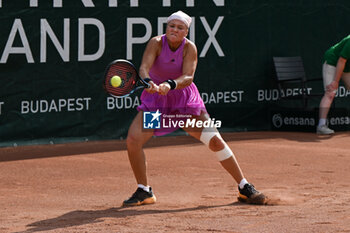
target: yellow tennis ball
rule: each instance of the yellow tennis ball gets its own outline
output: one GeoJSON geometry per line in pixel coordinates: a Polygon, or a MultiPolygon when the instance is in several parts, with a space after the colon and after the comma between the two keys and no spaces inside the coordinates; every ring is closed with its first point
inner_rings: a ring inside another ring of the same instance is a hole
{"type": "Polygon", "coordinates": [[[121,84],[122,83],[122,79],[118,76],[116,75],[117,76],[113,76],[110,80],[111,85],[114,87],[119,87],[121,84]]]}

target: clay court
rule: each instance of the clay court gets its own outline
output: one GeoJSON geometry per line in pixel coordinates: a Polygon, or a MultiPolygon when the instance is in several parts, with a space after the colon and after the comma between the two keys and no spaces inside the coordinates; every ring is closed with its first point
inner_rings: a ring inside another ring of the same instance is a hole
{"type": "Polygon", "coordinates": [[[238,203],[236,198],[237,192],[236,185],[206,147],[187,136],[152,138],[145,150],[147,155],[149,180],[158,199],[157,204],[130,208],[120,208],[121,203],[135,191],[136,185],[128,160],[124,141],[109,141],[1,148],[0,175],[0,232],[171,232],[350,232],[350,173],[349,132],[342,132],[328,138],[311,133],[261,132],[223,134],[226,140],[235,153],[247,178],[270,198],[268,205],[258,206],[238,203]]]}

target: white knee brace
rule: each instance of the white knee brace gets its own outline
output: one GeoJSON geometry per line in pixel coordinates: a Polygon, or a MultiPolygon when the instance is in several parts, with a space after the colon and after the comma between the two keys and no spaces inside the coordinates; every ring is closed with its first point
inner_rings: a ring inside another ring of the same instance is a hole
{"type": "Polygon", "coordinates": [[[200,140],[202,142],[206,145],[209,146],[210,140],[215,136],[216,136],[221,139],[221,136],[219,132],[214,128],[203,128],[201,133],[200,140]]]}
{"type": "Polygon", "coordinates": [[[233,156],[233,153],[226,143],[224,141],[225,146],[222,150],[215,152],[215,153],[217,157],[220,162],[229,158],[233,156]]]}
{"type": "MultiPolygon", "coordinates": [[[[200,138],[200,141],[204,143],[205,145],[209,146],[210,140],[215,136],[216,136],[220,139],[222,139],[221,135],[220,134],[216,129],[212,128],[203,128],[200,138]]],[[[227,145],[225,142],[223,142],[225,146],[222,150],[218,151],[215,152],[216,155],[219,161],[222,161],[227,159],[233,156],[233,152],[231,150],[227,145]]]]}

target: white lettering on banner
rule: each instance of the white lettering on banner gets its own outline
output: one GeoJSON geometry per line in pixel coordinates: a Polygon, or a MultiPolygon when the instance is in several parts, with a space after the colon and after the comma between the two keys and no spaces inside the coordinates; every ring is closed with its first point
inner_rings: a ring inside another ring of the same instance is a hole
{"type": "Polygon", "coordinates": [[[223,92],[219,92],[213,93],[215,92],[205,93],[201,93],[201,96],[203,100],[204,104],[212,104],[227,103],[231,103],[242,102],[242,98],[244,91],[225,91],[223,92]]]}
{"type": "Polygon", "coordinates": [[[274,100],[278,100],[279,98],[279,91],[276,89],[272,89],[274,90],[258,90],[258,96],[257,100],[260,101],[261,101],[268,100],[266,101],[274,100]]]}
{"type": "Polygon", "coordinates": [[[299,126],[297,125],[304,126],[315,126],[315,120],[314,118],[298,117],[285,117],[283,122],[284,122],[285,125],[292,125],[299,126]]]}
{"type": "Polygon", "coordinates": [[[41,53],[40,62],[43,62],[42,63],[46,62],[47,55],[46,51],[47,45],[47,36],[48,34],[51,39],[51,40],[59,53],[63,61],[68,62],[69,60],[69,45],[70,43],[69,38],[70,24],[70,20],[66,18],[64,20],[64,28],[63,33],[64,39],[64,46],[62,47],[52,29],[46,19],[41,19],[41,42],[40,51],[41,49],[40,55],[41,53]]]}
{"type": "Polygon", "coordinates": [[[152,27],[150,22],[145,18],[127,18],[127,38],[126,42],[127,44],[126,48],[127,52],[127,59],[132,59],[132,45],[135,44],[142,44],[147,42],[151,37],[152,31],[152,27]],[[145,35],[144,35],[141,37],[133,37],[132,33],[133,31],[133,25],[136,24],[140,24],[144,25],[146,30],[145,35]]]}
{"type": "Polygon", "coordinates": [[[210,117],[208,120],[202,121],[197,120],[192,118],[193,119],[187,119],[186,123],[186,127],[189,128],[203,128],[201,127],[208,128],[212,128],[216,127],[217,128],[221,128],[222,122],[219,120],[215,120],[215,118],[211,119],[210,117]]]}
{"type": "Polygon", "coordinates": [[[185,128],[183,127],[190,128],[203,128],[201,127],[208,128],[221,128],[222,124],[223,123],[219,120],[215,120],[215,118],[203,121],[191,118],[183,119],[175,119],[163,117],[162,120],[162,127],[165,128],[173,128],[171,127],[178,128],[176,127],[185,128]]]}
{"type": "Polygon", "coordinates": [[[79,22],[78,29],[79,30],[78,37],[78,42],[79,40],[78,47],[78,61],[93,61],[97,60],[103,55],[105,48],[105,30],[104,26],[99,20],[92,18],[85,18],[83,19],[79,18],[79,22]],[[86,55],[84,51],[85,47],[85,25],[92,25],[96,26],[99,31],[99,47],[96,53],[92,54],[86,55]]]}
{"type": "Polygon", "coordinates": [[[335,97],[346,97],[350,96],[350,90],[348,90],[344,87],[343,86],[339,86],[339,87],[338,89],[335,97]]]}
{"type": "MultiPolygon", "coordinates": [[[[280,95],[279,90],[275,89],[264,89],[266,90],[259,89],[257,95],[257,100],[261,102],[262,101],[275,101],[279,99],[280,95]]],[[[291,89],[286,89],[281,91],[281,97],[292,96],[294,96],[299,95],[303,93],[303,89],[299,88],[289,88],[291,89]]],[[[346,97],[350,96],[350,90],[348,90],[344,87],[343,86],[339,86],[335,97],[346,97]]],[[[309,95],[311,93],[312,89],[313,88],[307,88],[306,91],[309,95]]]]}
{"type": "MultiPolygon", "coordinates": [[[[77,47],[77,61],[95,61],[102,57],[105,51],[106,43],[106,33],[104,23],[95,18],[74,18],[78,23],[78,28],[72,29],[70,25],[75,25],[70,18],[63,18],[63,29],[62,38],[58,38],[56,33],[49,20],[45,18],[40,19],[40,27],[32,29],[37,24],[31,24],[28,33],[30,32],[29,39],[32,35],[32,31],[40,30],[40,42],[31,40],[29,41],[27,37],[25,28],[20,18],[16,18],[13,22],[11,30],[8,35],[7,42],[1,52],[0,63],[6,63],[10,55],[20,54],[25,56],[27,63],[34,63],[40,60],[40,63],[46,63],[49,55],[47,49],[48,39],[52,42],[58,53],[64,62],[70,62],[72,58],[70,49],[77,47]],[[85,54],[85,37],[86,39],[85,28],[88,24],[98,28],[91,37],[99,39],[93,40],[98,43],[97,51],[92,54],[85,54]],[[40,44],[39,51],[33,51],[35,54],[39,54],[40,58],[33,58],[32,48],[36,48],[35,44],[40,44]],[[71,35],[78,35],[77,40],[72,39],[71,35]],[[78,41],[76,45],[72,45],[70,41],[78,41]],[[15,46],[16,43],[21,44],[21,46],[15,46]]],[[[133,46],[139,44],[146,44],[151,37],[153,29],[149,19],[141,17],[132,18],[126,18],[126,22],[116,22],[114,27],[122,27],[121,23],[126,24],[126,35],[117,35],[126,39],[126,54],[124,55],[128,60],[133,60],[133,46]],[[144,35],[133,35],[134,25],[140,25],[145,27],[145,31],[144,35]]],[[[200,21],[203,27],[200,29],[205,31],[208,37],[202,49],[198,48],[199,57],[205,57],[212,46],[219,57],[224,57],[225,55],[216,37],[216,35],[223,21],[224,16],[218,16],[212,27],[205,17],[201,16],[200,21]]],[[[189,39],[195,43],[196,18],[192,16],[192,22],[189,32],[189,39]]],[[[167,17],[157,17],[157,28],[158,34],[162,34],[167,17]]],[[[95,6],[96,0],[80,0],[82,8],[87,8],[96,7],[100,8],[101,5],[95,6]]],[[[186,2],[186,7],[194,7],[203,4],[205,1],[186,0],[182,0],[186,2]]],[[[106,0],[101,2],[106,4],[101,7],[118,7],[118,0],[106,0]]],[[[225,7],[225,0],[206,0],[206,7],[208,2],[212,2],[217,7],[225,7]]],[[[52,0],[52,7],[57,8],[63,8],[65,0],[52,0]]],[[[40,5],[40,1],[36,0],[29,0],[29,7],[37,9],[40,5]]],[[[161,0],[162,7],[171,7],[173,0],[161,0]]],[[[141,7],[138,0],[129,0],[131,7],[141,7]]],[[[0,1],[0,8],[4,7],[1,0],[0,1]]],[[[28,2],[24,1],[24,6],[28,6],[28,2]]],[[[58,19],[55,19],[55,24],[57,24],[58,19]]],[[[201,32],[204,36],[205,33],[201,32]]]]}
{"type": "MultiPolygon", "coordinates": [[[[152,32],[152,26],[150,22],[145,18],[127,18],[127,45],[126,47],[127,59],[132,60],[133,56],[132,57],[133,49],[132,50],[133,44],[143,44],[147,42],[151,38],[152,32]],[[146,30],[145,34],[141,37],[133,37],[133,25],[137,24],[144,25],[146,30]]],[[[199,56],[204,58],[209,49],[212,43],[220,58],[225,56],[218,42],[215,37],[216,34],[224,18],[223,16],[219,16],[212,30],[206,21],[205,17],[200,17],[202,23],[209,37],[208,38],[199,56]]],[[[195,17],[192,17],[192,23],[190,27],[189,34],[191,41],[195,42],[195,17]]],[[[158,24],[157,29],[159,34],[162,34],[163,30],[163,24],[166,23],[166,18],[162,17],[158,19],[158,24]]]]}
{"type": "MultiPolygon", "coordinates": [[[[104,25],[100,20],[93,18],[78,18],[78,29],[77,27],[78,42],[77,61],[95,61],[102,57],[105,51],[106,43],[106,33],[104,25]],[[86,54],[85,49],[85,29],[88,25],[93,26],[97,29],[94,35],[99,39],[95,40],[98,45],[97,51],[92,54],[86,54]]],[[[47,43],[48,37],[51,41],[64,62],[69,62],[71,58],[70,48],[72,47],[70,43],[72,34],[70,25],[71,23],[69,18],[65,18],[63,21],[63,39],[58,39],[49,22],[47,19],[40,19],[40,63],[47,63],[47,43]]],[[[21,19],[15,19],[6,44],[1,57],[0,63],[6,63],[10,54],[21,54],[25,56],[28,63],[35,63],[31,48],[23,25],[21,19]],[[22,44],[20,47],[15,47],[14,43],[16,36],[19,37],[22,44]]],[[[145,18],[127,18],[126,24],[126,58],[132,61],[133,55],[133,45],[140,44],[146,44],[151,37],[152,33],[152,26],[149,20],[145,18]],[[140,36],[134,36],[133,31],[134,25],[143,25],[145,28],[145,34],[140,36]]],[[[212,30],[204,17],[200,17],[202,23],[209,37],[200,53],[199,57],[205,57],[212,44],[219,57],[225,56],[215,36],[223,20],[224,16],[219,16],[212,30]]],[[[164,24],[166,23],[166,17],[159,17],[157,29],[160,35],[163,33],[164,24]]],[[[195,42],[195,17],[193,17],[193,22],[190,27],[189,33],[189,37],[191,41],[195,42]]],[[[30,44],[36,44],[32,40],[30,44]]]]}
{"type": "MultiPolygon", "coordinates": [[[[186,0],[186,6],[189,7],[194,7],[195,5],[195,0],[186,0]]],[[[214,3],[218,6],[224,6],[224,0],[213,0],[214,3]]],[[[164,3],[164,0],[163,1],[164,3]]]]}
{"type": "Polygon", "coordinates": [[[210,28],[205,18],[206,17],[200,17],[201,20],[204,27],[206,31],[209,36],[207,42],[206,42],[202,51],[199,56],[201,57],[205,57],[206,54],[209,49],[210,45],[213,44],[219,56],[223,58],[224,54],[215,37],[215,35],[217,32],[224,18],[223,16],[219,16],[212,30],[210,28]]]}
{"type": "Polygon", "coordinates": [[[106,101],[107,103],[107,108],[108,110],[117,109],[130,109],[135,108],[140,105],[140,102],[138,96],[136,96],[133,98],[132,98],[129,96],[121,98],[110,97],[107,97],[106,101]]]}
{"type": "Polygon", "coordinates": [[[277,128],[281,128],[283,125],[290,126],[315,126],[316,123],[314,118],[310,117],[306,117],[288,116],[282,117],[282,115],[278,113],[273,115],[272,120],[273,125],[277,128]]]}
{"type": "Polygon", "coordinates": [[[107,6],[112,7],[117,7],[118,5],[118,1],[116,0],[109,0],[109,5],[107,6]]]}
{"type": "Polygon", "coordinates": [[[138,7],[139,6],[138,1],[139,0],[130,0],[130,6],[133,7],[138,7]]]}
{"type": "Polygon", "coordinates": [[[5,102],[0,102],[0,116],[2,113],[2,106],[4,103],[5,102]]]}
{"type": "Polygon", "coordinates": [[[89,103],[91,99],[90,97],[86,97],[82,98],[71,98],[67,99],[49,100],[32,100],[28,101],[26,100],[21,102],[21,112],[22,114],[33,113],[37,113],[58,112],[66,111],[69,112],[78,111],[89,110],[89,103]]]}
{"type": "Polygon", "coordinates": [[[30,7],[38,7],[38,0],[30,0],[30,7]]]}
{"type": "Polygon", "coordinates": [[[8,58],[9,54],[25,54],[28,63],[34,63],[34,60],[32,54],[27,37],[25,33],[21,19],[15,19],[14,23],[13,25],[4,50],[2,56],[0,60],[0,63],[6,63],[8,58]],[[13,44],[18,31],[23,47],[13,47],[13,44]]]}
{"type": "MultiPolygon", "coordinates": [[[[93,4],[92,0],[81,0],[85,8],[86,7],[95,7],[94,2],[93,4]]],[[[63,5],[62,0],[53,0],[53,7],[62,7],[63,5]]],[[[30,7],[38,7],[38,0],[30,0],[30,7]]]]}
{"type": "MultiPolygon", "coordinates": [[[[84,7],[95,7],[93,0],[81,0],[82,3],[84,7]]],[[[108,6],[111,7],[117,7],[118,5],[118,0],[105,0],[105,2],[108,2],[108,6]]],[[[63,7],[63,0],[53,0],[53,7],[59,7],[57,8],[63,7]]],[[[216,6],[225,6],[225,0],[212,0],[216,6]]],[[[130,0],[130,7],[139,7],[139,0],[130,0]]],[[[195,0],[186,0],[186,7],[194,7],[195,5],[195,0]]],[[[38,7],[38,0],[30,0],[29,2],[29,6],[32,7],[38,7]]],[[[171,0],[162,0],[162,6],[165,7],[170,7],[171,5],[171,0]]],[[[0,0],[0,9],[2,6],[2,0],[0,0]]]]}
{"type": "Polygon", "coordinates": [[[344,117],[331,117],[329,120],[329,124],[332,125],[350,125],[350,117],[346,116],[344,117]]]}
{"type": "MultiPolygon", "coordinates": [[[[78,61],[91,61],[98,60],[103,54],[105,50],[105,29],[103,24],[99,20],[92,18],[78,18],[78,61]],[[97,27],[98,31],[99,38],[98,43],[98,50],[93,54],[85,54],[85,25],[92,25],[97,27]]],[[[51,27],[46,19],[41,19],[40,28],[41,28],[40,39],[40,63],[47,63],[47,34],[51,40],[56,48],[61,57],[63,61],[68,62],[70,61],[69,54],[70,56],[70,19],[64,19],[63,34],[63,47],[60,43],[53,31],[51,27]]],[[[10,34],[0,61],[0,63],[6,63],[10,54],[25,54],[28,63],[34,63],[34,59],[31,50],[21,19],[16,19],[11,30],[10,34]],[[23,47],[13,47],[13,45],[17,32],[20,37],[23,47]]]]}
{"type": "MultiPolygon", "coordinates": [[[[279,90],[275,89],[266,89],[264,90],[258,90],[257,96],[257,100],[260,101],[274,101],[279,99],[280,97],[280,95],[279,90]]],[[[281,91],[281,97],[294,96],[302,94],[304,91],[303,89],[299,88],[289,88],[281,91]]],[[[306,91],[309,95],[311,92],[312,88],[307,88],[306,91]]]]}

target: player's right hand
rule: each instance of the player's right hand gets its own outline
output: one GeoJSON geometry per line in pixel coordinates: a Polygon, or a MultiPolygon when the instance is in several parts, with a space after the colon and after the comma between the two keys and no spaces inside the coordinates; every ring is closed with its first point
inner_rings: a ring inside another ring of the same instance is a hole
{"type": "Polygon", "coordinates": [[[326,87],[326,91],[330,92],[334,91],[338,89],[339,83],[335,81],[333,81],[328,85],[326,87]]]}
{"type": "Polygon", "coordinates": [[[150,87],[145,89],[148,93],[153,94],[159,92],[159,86],[152,81],[149,82],[150,86],[150,87]]]}
{"type": "Polygon", "coordinates": [[[165,82],[163,84],[162,82],[159,86],[159,94],[162,95],[167,95],[167,94],[170,90],[171,88],[169,84],[170,83],[165,82]]]}

